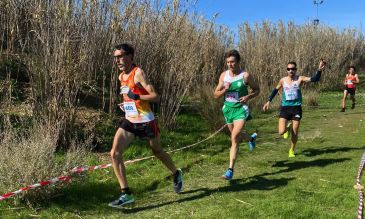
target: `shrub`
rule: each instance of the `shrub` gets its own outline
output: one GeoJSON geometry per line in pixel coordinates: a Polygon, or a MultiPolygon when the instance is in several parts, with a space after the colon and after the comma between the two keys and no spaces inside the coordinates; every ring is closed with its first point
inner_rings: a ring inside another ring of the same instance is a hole
{"type": "MultiPolygon", "coordinates": [[[[3,193],[17,190],[22,187],[36,183],[43,180],[52,178],[69,172],[73,167],[84,164],[89,144],[87,141],[83,142],[78,142],[74,141],[67,151],[62,155],[56,153],[57,143],[57,138],[59,130],[59,126],[56,124],[37,122],[27,130],[24,125],[23,129],[18,129],[8,127],[1,133],[0,150],[0,181],[0,192],[3,193]]],[[[54,188],[49,186],[39,189],[21,193],[21,197],[30,201],[40,199],[47,198],[53,192],[54,188]]],[[[8,122],[1,122],[7,126],[11,124],[8,122]]]]}

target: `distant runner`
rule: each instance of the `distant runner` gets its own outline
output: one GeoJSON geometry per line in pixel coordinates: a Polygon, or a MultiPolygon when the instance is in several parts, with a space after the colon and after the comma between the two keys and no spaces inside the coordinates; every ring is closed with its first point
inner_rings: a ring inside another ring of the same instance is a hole
{"type": "Polygon", "coordinates": [[[134,139],[136,137],[147,138],[153,153],[170,171],[173,175],[173,185],[175,193],[180,193],[182,189],[182,171],[176,168],[171,158],[163,149],[160,144],[160,139],[158,125],[148,102],[156,102],[159,98],[153,86],[148,80],[142,69],[138,67],[133,63],[134,49],[130,44],[120,44],[115,47],[114,54],[115,61],[121,73],[119,77],[121,84],[121,94],[123,98],[123,102],[120,108],[125,112],[126,116],[119,123],[119,127],[116,132],[114,138],[111,153],[110,151],[114,171],[119,183],[121,191],[120,197],[109,204],[109,206],[118,208],[134,202],[134,198],[127,182],[124,162],[122,157],[123,153],[134,139]]]}
{"type": "Polygon", "coordinates": [[[355,73],[356,70],[354,66],[349,66],[348,69],[348,74],[346,74],[346,76],[344,80],[344,84],[345,88],[344,91],[344,95],[342,99],[342,107],[341,112],[345,112],[346,106],[346,99],[348,95],[349,93],[350,95],[350,99],[352,100],[352,104],[351,109],[354,109],[355,107],[355,100],[356,84],[360,83],[359,82],[358,74],[355,73]]]}
{"type": "Polygon", "coordinates": [[[281,108],[279,118],[279,134],[283,136],[284,138],[288,138],[289,134],[289,130],[290,126],[293,128],[290,129],[291,135],[291,144],[289,152],[289,157],[295,157],[295,149],[298,138],[298,136],[300,121],[302,118],[302,95],[300,87],[302,83],[313,82],[318,82],[320,79],[322,71],[325,69],[326,63],[325,61],[321,59],[318,70],[313,77],[300,76],[296,74],[297,68],[297,64],[292,61],[287,64],[287,71],[288,75],[280,80],[277,86],[273,90],[271,94],[267,103],[263,107],[264,111],[268,110],[271,102],[280,89],[282,89],[282,97],[281,108]],[[291,125],[286,122],[291,121],[291,125]]]}
{"type": "Polygon", "coordinates": [[[260,90],[252,75],[240,68],[239,61],[240,63],[240,53],[236,50],[230,50],[225,55],[226,62],[228,69],[221,74],[218,84],[214,92],[214,97],[218,98],[224,95],[224,104],[222,109],[225,120],[231,133],[231,142],[229,166],[225,173],[222,177],[227,180],[231,180],[233,176],[234,167],[237,155],[239,144],[243,139],[249,142],[249,148],[251,152],[255,148],[257,133],[252,134],[251,136],[244,132],[241,132],[246,122],[251,119],[250,110],[249,112],[248,102],[259,94],[260,90]],[[248,91],[248,86],[253,90],[250,94],[248,91]]]}

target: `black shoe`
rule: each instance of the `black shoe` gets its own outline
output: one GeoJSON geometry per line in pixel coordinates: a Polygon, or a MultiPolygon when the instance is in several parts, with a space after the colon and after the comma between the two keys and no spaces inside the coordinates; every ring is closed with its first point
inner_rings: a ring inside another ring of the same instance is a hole
{"type": "Polygon", "coordinates": [[[345,108],[342,108],[340,112],[345,112],[345,108]]]}

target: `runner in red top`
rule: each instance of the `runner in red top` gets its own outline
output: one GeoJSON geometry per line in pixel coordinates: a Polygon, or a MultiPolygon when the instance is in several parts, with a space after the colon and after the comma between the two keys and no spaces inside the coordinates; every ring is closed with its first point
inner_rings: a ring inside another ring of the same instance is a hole
{"type": "Polygon", "coordinates": [[[352,100],[352,104],[351,109],[354,109],[355,107],[355,100],[356,84],[360,83],[359,82],[359,79],[357,74],[355,72],[355,67],[353,66],[349,66],[348,70],[348,74],[346,74],[346,76],[344,80],[345,89],[344,90],[344,95],[342,99],[342,107],[341,112],[345,112],[346,104],[346,99],[348,95],[349,93],[350,95],[350,99],[352,100]]]}

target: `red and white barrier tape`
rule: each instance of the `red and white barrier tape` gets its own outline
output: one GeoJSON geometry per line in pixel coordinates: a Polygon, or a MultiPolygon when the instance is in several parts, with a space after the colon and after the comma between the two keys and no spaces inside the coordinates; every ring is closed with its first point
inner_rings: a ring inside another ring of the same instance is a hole
{"type": "MultiPolygon", "coordinates": [[[[42,181],[38,183],[28,186],[22,188],[16,191],[7,193],[0,196],[0,201],[4,200],[22,192],[37,188],[38,187],[54,184],[58,182],[64,181],[68,181],[73,177],[71,176],[61,176],[50,179],[51,180],[42,181]]],[[[98,169],[103,169],[108,168],[112,166],[112,164],[101,164],[103,165],[93,166],[86,166],[76,167],[71,170],[70,173],[79,174],[82,172],[88,171],[92,171],[98,169]]],[[[166,153],[172,153],[186,149],[192,147],[208,140],[216,135],[224,129],[227,125],[223,125],[221,128],[206,138],[200,141],[190,145],[184,147],[169,151],[166,153]]],[[[139,158],[125,161],[124,164],[128,164],[137,162],[153,158],[156,156],[149,156],[147,157],[139,158]]]]}
{"type": "Polygon", "coordinates": [[[67,181],[71,179],[71,177],[69,176],[60,176],[49,180],[43,181],[40,182],[29,186],[24,187],[16,191],[7,193],[1,196],[0,197],[0,201],[11,197],[22,192],[37,188],[38,187],[44,186],[56,183],[57,182],[63,181],[67,181]]]}
{"type": "Polygon", "coordinates": [[[362,173],[365,163],[365,151],[364,153],[361,160],[359,167],[358,172],[356,179],[356,183],[354,187],[358,192],[358,196],[359,196],[358,200],[358,204],[357,217],[358,219],[362,219],[363,218],[363,214],[364,198],[363,187],[361,184],[361,179],[362,173]]]}

